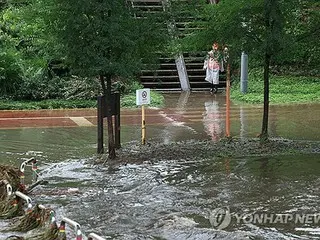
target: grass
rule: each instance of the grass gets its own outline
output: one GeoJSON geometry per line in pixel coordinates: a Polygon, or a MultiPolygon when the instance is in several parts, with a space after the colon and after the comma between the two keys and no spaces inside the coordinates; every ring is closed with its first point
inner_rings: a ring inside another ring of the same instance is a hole
{"type": "MultiPolygon", "coordinates": [[[[35,101],[20,101],[4,100],[0,100],[0,110],[29,110],[50,109],[64,109],[87,108],[97,108],[97,100],[74,100],[52,99],[49,100],[35,101]]],[[[132,108],[136,107],[136,96],[134,92],[129,94],[121,97],[121,108],[132,108]]],[[[156,92],[151,91],[151,102],[150,106],[157,107],[163,106],[164,99],[162,95],[156,92]]]]}
{"type": "MultiPolygon", "coordinates": [[[[320,102],[320,77],[316,77],[312,76],[308,77],[304,76],[270,76],[270,92],[269,96],[270,104],[276,104],[299,103],[305,103],[320,102]]],[[[263,81],[263,74],[258,72],[252,72],[249,74],[248,85],[248,90],[246,94],[242,94],[240,91],[240,83],[237,83],[232,86],[231,95],[231,99],[236,102],[243,102],[253,104],[258,104],[263,103],[263,90],[264,86],[263,81]]]]}

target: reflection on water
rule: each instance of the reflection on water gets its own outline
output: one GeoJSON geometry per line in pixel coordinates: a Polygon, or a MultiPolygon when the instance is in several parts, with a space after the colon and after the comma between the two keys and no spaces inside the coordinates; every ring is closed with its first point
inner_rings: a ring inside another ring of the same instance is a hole
{"type": "Polygon", "coordinates": [[[184,91],[186,92],[182,92],[180,95],[177,103],[176,112],[180,114],[184,114],[186,110],[188,101],[191,93],[188,91],[184,91]]]}
{"type": "MultiPolygon", "coordinates": [[[[54,207],[57,211],[58,216],[66,216],[79,222],[82,226],[85,233],[95,232],[107,238],[118,239],[166,239],[170,240],[191,239],[197,240],[218,239],[291,239],[319,239],[320,234],[316,224],[251,224],[237,223],[234,218],[230,226],[222,231],[214,230],[210,224],[209,217],[211,210],[220,207],[229,207],[232,214],[242,214],[255,212],[278,213],[320,213],[320,203],[319,199],[320,181],[319,171],[320,167],[319,154],[309,155],[269,157],[218,158],[198,159],[187,161],[180,159],[170,161],[161,160],[154,163],[130,164],[114,167],[91,165],[96,151],[96,128],[80,128],[28,129],[0,130],[0,163],[18,165],[23,157],[36,156],[39,160],[39,168],[42,172],[42,177],[49,180],[49,184],[36,189],[31,197],[38,202],[54,207]],[[78,187],[78,192],[69,191],[78,187]]],[[[172,95],[166,99],[168,108],[162,110],[166,118],[173,120],[166,125],[147,126],[148,141],[165,142],[194,139],[211,139],[215,141],[222,137],[224,132],[225,110],[224,95],[193,94],[172,95]]],[[[270,135],[296,139],[319,140],[319,104],[308,106],[270,106],[270,135]]],[[[251,137],[256,135],[261,129],[262,108],[231,104],[231,136],[251,137]]],[[[122,142],[127,143],[140,138],[140,126],[122,126],[122,142]]],[[[6,223],[0,221],[0,228],[6,223]]]]}
{"type": "Polygon", "coordinates": [[[203,123],[206,130],[206,131],[209,135],[213,141],[218,141],[220,138],[222,133],[221,122],[221,118],[219,109],[219,105],[218,101],[211,99],[213,100],[207,101],[205,103],[205,111],[203,119],[203,123]]]}
{"type": "Polygon", "coordinates": [[[246,137],[246,131],[245,127],[247,126],[247,121],[244,108],[242,107],[244,106],[240,106],[240,137],[243,138],[244,138],[245,135],[246,137]]]}
{"type": "MultiPolygon", "coordinates": [[[[309,140],[320,140],[320,128],[318,127],[320,123],[320,104],[315,103],[313,104],[282,105],[270,105],[269,114],[269,133],[270,137],[281,137],[290,139],[309,140]]],[[[188,97],[187,102],[184,101],[184,126],[188,126],[194,129],[200,134],[202,134],[203,127],[210,138],[216,139],[215,131],[223,135],[225,131],[226,111],[226,98],[224,94],[213,95],[205,93],[191,93],[188,97]],[[204,116],[196,115],[195,110],[204,111],[204,116]],[[211,115],[215,110],[216,107],[216,116],[209,118],[207,114],[211,115]],[[216,129],[214,132],[214,123],[219,126],[220,130],[216,129]],[[209,127],[211,121],[212,127],[209,127]]],[[[242,105],[231,102],[230,107],[230,132],[232,137],[239,137],[243,138],[250,137],[255,137],[261,132],[263,111],[263,105],[242,105]]],[[[176,108],[178,100],[183,95],[177,94],[171,94],[166,96],[165,100],[167,108],[176,108]]],[[[189,134],[186,130],[184,135],[189,134]]]]}
{"type": "Polygon", "coordinates": [[[180,94],[177,102],[173,109],[165,111],[160,111],[160,115],[165,118],[168,122],[164,127],[163,125],[163,130],[161,131],[160,136],[161,140],[166,144],[172,142],[181,140],[185,140],[186,134],[190,139],[190,135],[197,134],[196,130],[185,121],[187,120],[184,115],[188,112],[188,103],[191,92],[185,91],[180,94]]]}

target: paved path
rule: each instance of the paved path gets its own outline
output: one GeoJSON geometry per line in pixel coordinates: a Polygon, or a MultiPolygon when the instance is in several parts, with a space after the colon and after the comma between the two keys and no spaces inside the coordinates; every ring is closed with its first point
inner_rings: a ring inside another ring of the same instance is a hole
{"type": "MultiPolygon", "coordinates": [[[[40,110],[8,111],[0,111],[0,129],[27,128],[57,127],[75,127],[79,126],[82,127],[95,126],[97,122],[97,111],[94,109],[78,109],[72,110],[40,110]]],[[[171,122],[177,119],[182,119],[183,115],[175,113],[171,109],[166,110],[165,114],[163,110],[153,109],[146,109],[146,121],[150,124],[163,124],[171,122]]],[[[121,110],[121,124],[130,125],[141,125],[141,110],[137,109],[127,110],[121,110]]],[[[200,117],[203,111],[197,111],[194,113],[200,117]]]]}
{"type": "MultiPolygon", "coordinates": [[[[97,120],[97,113],[96,109],[71,109],[67,110],[33,110],[11,111],[0,111],[0,129],[31,128],[65,127],[83,127],[96,126],[97,120]]],[[[202,122],[204,114],[206,110],[203,108],[186,108],[182,110],[177,108],[155,109],[150,109],[146,109],[146,123],[152,125],[161,125],[169,123],[187,123],[202,122]]],[[[125,109],[121,111],[121,125],[141,125],[141,109],[125,109]]],[[[219,116],[220,118],[224,118],[225,114],[225,109],[220,109],[219,116]]]]}

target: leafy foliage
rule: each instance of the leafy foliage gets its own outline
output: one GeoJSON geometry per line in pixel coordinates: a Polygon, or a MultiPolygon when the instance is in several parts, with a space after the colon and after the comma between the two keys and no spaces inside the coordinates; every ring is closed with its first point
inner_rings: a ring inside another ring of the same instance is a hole
{"type": "Polygon", "coordinates": [[[100,75],[123,76],[129,76],[133,73],[139,71],[142,57],[153,52],[163,43],[160,32],[158,35],[157,27],[151,22],[144,19],[137,19],[132,16],[128,10],[125,0],[109,1],[102,1],[96,0],[90,1],[82,0],[75,2],[71,0],[41,0],[40,2],[47,10],[43,11],[48,33],[53,36],[61,45],[59,50],[65,58],[67,62],[75,73],[90,77],[100,75]]]}
{"type": "MultiPolygon", "coordinates": [[[[197,32],[182,39],[182,43],[185,49],[192,50],[198,50],[209,49],[214,41],[228,45],[232,60],[236,62],[243,50],[250,56],[250,67],[261,66],[263,60],[263,56],[262,52],[266,49],[266,41],[268,32],[265,26],[265,14],[271,14],[273,19],[279,19],[278,24],[274,24],[275,29],[274,33],[268,37],[272,47],[273,51],[277,53],[272,60],[272,65],[280,67],[292,66],[295,70],[306,69],[305,74],[311,69],[318,69],[317,74],[319,74],[320,56],[320,44],[318,40],[320,31],[319,25],[320,19],[320,6],[319,1],[313,0],[310,1],[304,0],[299,1],[299,5],[295,0],[278,0],[279,7],[269,13],[266,12],[267,7],[266,3],[271,1],[257,0],[248,1],[242,0],[229,0],[227,1],[220,1],[218,5],[206,4],[202,4],[201,15],[203,19],[201,29],[197,32]]],[[[198,17],[198,10],[194,10],[193,14],[198,17]]]]}
{"type": "MultiPolygon", "coordinates": [[[[135,19],[131,10],[129,12],[125,0],[104,1],[40,0],[1,0],[0,5],[0,88],[1,98],[20,99],[49,99],[53,98],[72,99],[91,99],[101,90],[96,81],[96,75],[103,73],[113,74],[116,88],[126,93],[138,86],[130,85],[134,75],[139,72],[142,61],[152,63],[156,60],[155,54],[166,52],[176,53],[191,50],[198,51],[209,50],[213,41],[228,44],[232,61],[232,69],[238,69],[241,51],[246,51],[249,55],[249,67],[261,66],[264,55],[262,53],[266,46],[266,31],[264,19],[264,0],[221,0],[218,5],[207,4],[205,0],[171,1],[164,16],[152,15],[145,19],[135,19]],[[170,39],[168,45],[167,27],[174,23],[178,24],[185,23],[186,34],[184,38],[179,37],[180,32],[175,30],[175,37],[170,39]],[[53,66],[52,62],[62,62],[53,66]]],[[[279,0],[279,10],[282,14],[283,31],[277,30],[270,40],[273,44],[272,48],[277,54],[272,57],[272,74],[293,75],[305,75],[320,76],[320,50],[319,36],[320,30],[320,4],[318,0],[283,0],[279,0]]]]}
{"type": "Polygon", "coordinates": [[[22,81],[23,77],[23,74],[21,64],[19,57],[19,53],[13,48],[11,47],[7,47],[2,45],[2,51],[0,51],[0,94],[2,95],[6,95],[15,94],[15,93],[19,87],[19,85],[22,81]]]}
{"type": "Polygon", "coordinates": [[[0,60],[1,77],[0,82],[2,95],[6,94],[8,98],[37,100],[54,98],[81,99],[86,98],[90,99],[101,90],[97,85],[96,76],[107,73],[117,77],[117,81],[121,86],[121,90],[128,92],[131,86],[126,79],[132,79],[132,75],[140,71],[142,59],[148,59],[147,62],[152,63],[158,50],[162,49],[167,37],[159,27],[161,19],[135,19],[129,10],[125,0],[113,1],[84,1],[79,2],[55,0],[30,0],[26,1],[12,0],[1,5],[0,32],[0,46],[5,45],[2,49],[0,60]],[[58,64],[52,65],[53,62],[62,62],[58,64]]]}

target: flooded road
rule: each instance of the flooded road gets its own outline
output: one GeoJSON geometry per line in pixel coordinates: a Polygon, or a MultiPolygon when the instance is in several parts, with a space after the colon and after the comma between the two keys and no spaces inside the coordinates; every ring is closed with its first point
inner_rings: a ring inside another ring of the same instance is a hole
{"type": "MultiPolygon", "coordinates": [[[[35,156],[40,162],[41,178],[48,180],[49,184],[36,189],[31,196],[34,201],[54,208],[57,212],[58,217],[65,216],[80,223],[85,233],[95,232],[108,239],[297,239],[320,239],[320,234],[320,170],[320,161],[319,154],[292,156],[227,158],[214,156],[204,159],[194,156],[193,160],[178,159],[168,161],[165,157],[152,163],[148,161],[141,164],[129,164],[111,167],[92,164],[95,157],[96,147],[96,127],[38,128],[0,129],[0,163],[9,163],[16,166],[25,158],[35,156]],[[221,211],[229,210],[216,221],[216,209],[221,211]]],[[[216,141],[225,136],[225,101],[222,95],[213,96],[205,93],[189,95],[166,95],[166,108],[149,110],[152,116],[147,117],[147,142],[169,143],[175,141],[211,139],[216,141]]],[[[309,105],[271,106],[269,130],[271,137],[320,141],[320,104],[309,105]]],[[[241,138],[256,136],[261,130],[262,106],[237,105],[231,104],[231,136],[241,138]]],[[[128,148],[139,145],[141,134],[139,123],[141,119],[138,114],[121,127],[121,142],[128,148]]],[[[4,239],[8,234],[0,233],[0,239],[4,239]]],[[[8,223],[2,222],[0,227],[8,223]]]]}

